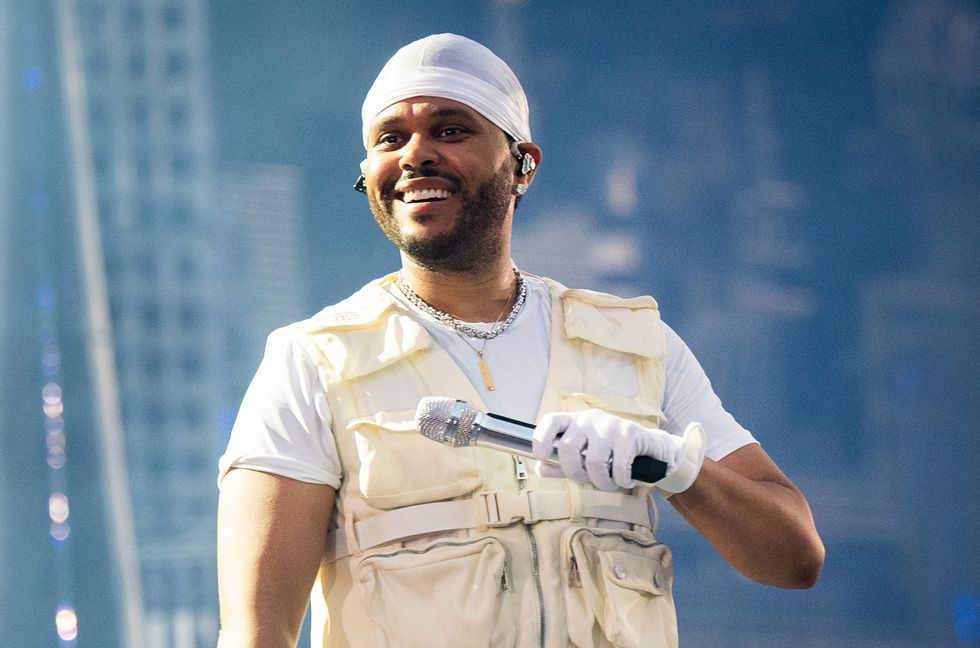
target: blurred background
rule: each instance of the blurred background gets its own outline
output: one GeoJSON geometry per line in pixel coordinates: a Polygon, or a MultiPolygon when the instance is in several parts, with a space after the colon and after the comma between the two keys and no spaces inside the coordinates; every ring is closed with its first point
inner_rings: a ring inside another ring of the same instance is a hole
{"type": "Polygon", "coordinates": [[[828,550],[824,576],[812,591],[766,589],[737,575],[666,505],[660,535],[675,550],[679,622],[685,647],[870,647],[980,646],[980,261],[980,5],[970,0],[614,2],[507,0],[346,3],[312,0],[0,0],[0,645],[176,648],[214,646],[218,629],[214,557],[217,461],[269,330],[313,313],[397,265],[397,254],[377,230],[363,197],[351,190],[361,158],[359,106],[378,69],[399,46],[430,33],[454,31],[485,43],[513,66],[530,97],[533,133],[545,156],[536,184],[516,214],[515,260],[524,269],[623,295],[655,294],[665,318],[695,350],[723,401],[808,496],[828,550]]]}

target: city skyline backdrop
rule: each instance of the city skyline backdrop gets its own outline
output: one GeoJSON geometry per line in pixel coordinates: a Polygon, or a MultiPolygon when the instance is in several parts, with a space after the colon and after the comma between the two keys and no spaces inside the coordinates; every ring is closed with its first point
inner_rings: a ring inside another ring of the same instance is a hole
{"type": "Polygon", "coordinates": [[[534,137],[545,153],[536,183],[515,215],[514,260],[525,270],[621,295],[654,294],[665,319],[691,345],[724,403],[808,496],[828,550],[826,571],[814,590],[789,592],[760,587],[738,576],[665,504],[659,537],[675,550],[677,603],[683,646],[927,647],[980,645],[980,439],[974,422],[980,417],[980,284],[980,7],[966,0],[896,0],[813,2],[602,3],[517,0],[343,3],[210,0],[0,0],[0,421],[0,643],[21,646],[174,646],[213,646],[218,627],[213,542],[217,459],[270,329],[310,315],[399,263],[352,184],[361,158],[360,104],[377,71],[399,46],[430,33],[453,31],[483,42],[513,66],[529,95],[534,137]]]}

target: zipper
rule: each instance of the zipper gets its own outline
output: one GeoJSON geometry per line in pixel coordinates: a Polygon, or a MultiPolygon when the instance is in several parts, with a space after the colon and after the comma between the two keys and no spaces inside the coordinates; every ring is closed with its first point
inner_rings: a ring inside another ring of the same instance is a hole
{"type": "MultiPolygon", "coordinates": [[[[531,572],[535,586],[538,602],[538,622],[539,640],[538,644],[540,648],[545,648],[545,605],[543,587],[540,576],[540,561],[538,547],[532,527],[525,524],[524,529],[528,540],[531,563],[531,572]]],[[[523,457],[514,454],[515,474],[520,492],[526,491],[528,472],[523,457]]]]}
{"type": "Polygon", "coordinates": [[[569,576],[569,587],[581,588],[582,586],[580,571],[574,554],[570,555],[569,576]]]}
{"type": "Polygon", "coordinates": [[[472,544],[477,544],[485,540],[485,538],[478,538],[474,540],[462,542],[444,541],[435,543],[427,546],[421,549],[407,548],[402,548],[391,552],[380,554],[373,554],[366,559],[386,558],[398,555],[407,554],[423,554],[438,548],[448,546],[464,546],[472,544]]]}

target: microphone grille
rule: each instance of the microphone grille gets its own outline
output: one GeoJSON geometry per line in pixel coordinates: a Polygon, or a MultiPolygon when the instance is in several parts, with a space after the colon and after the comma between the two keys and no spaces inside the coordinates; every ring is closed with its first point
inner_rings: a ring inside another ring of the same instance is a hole
{"type": "Polygon", "coordinates": [[[455,447],[472,445],[476,441],[473,437],[474,421],[479,412],[466,401],[442,397],[424,397],[418,404],[415,422],[419,432],[424,436],[438,442],[455,447]]]}

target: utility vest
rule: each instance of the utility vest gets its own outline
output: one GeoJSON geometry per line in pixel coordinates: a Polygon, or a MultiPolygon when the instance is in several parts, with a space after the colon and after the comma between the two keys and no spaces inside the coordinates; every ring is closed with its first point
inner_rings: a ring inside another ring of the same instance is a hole
{"type": "MultiPolygon", "coordinates": [[[[538,478],[531,461],[486,448],[444,446],[418,434],[414,422],[417,403],[425,396],[457,397],[485,410],[479,394],[450,357],[385,289],[395,274],[373,282],[306,323],[307,340],[319,353],[318,371],[326,390],[343,476],[337,495],[326,551],[311,598],[314,646],[444,648],[574,647],[672,648],[678,643],[672,594],[672,558],[668,548],[655,540],[656,509],[648,486],[610,493],[567,480],[538,478]]],[[[545,278],[551,294],[551,353],[540,413],[598,408],[654,428],[663,425],[664,343],[657,304],[651,297],[624,299],[590,291],[569,289],[545,278]]]]}

